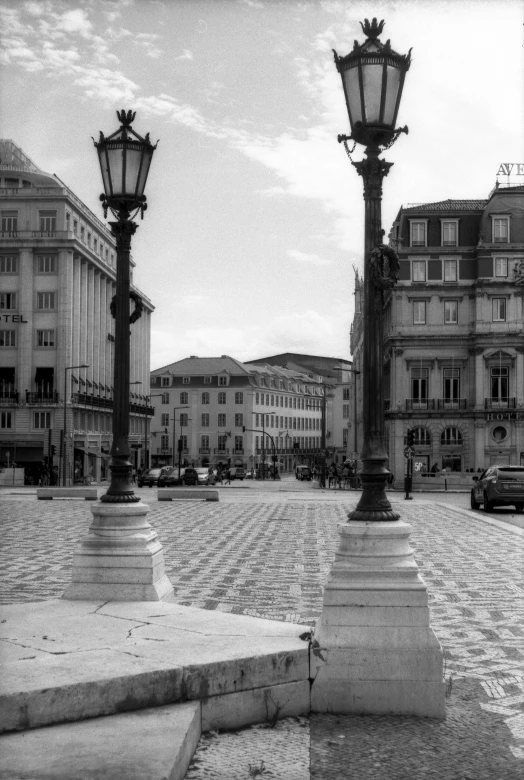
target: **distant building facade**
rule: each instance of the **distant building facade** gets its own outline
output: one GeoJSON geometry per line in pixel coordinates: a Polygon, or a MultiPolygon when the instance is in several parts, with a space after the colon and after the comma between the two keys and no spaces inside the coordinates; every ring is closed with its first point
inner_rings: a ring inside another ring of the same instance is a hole
{"type": "MultiPolygon", "coordinates": [[[[398,478],[404,473],[406,460],[403,453],[408,429],[415,429],[415,471],[429,470],[436,464],[438,468],[456,471],[476,470],[493,463],[524,464],[524,187],[501,187],[496,187],[486,200],[450,200],[400,208],[389,237],[400,258],[400,281],[386,297],[384,345],[384,394],[386,401],[386,429],[390,466],[398,478]]],[[[352,328],[351,347],[356,367],[361,369],[362,332],[361,304],[362,284],[357,275],[355,317],[352,328]]]]}
{"type": "MultiPolygon", "coordinates": [[[[41,462],[46,458],[60,471],[64,452],[67,456],[67,481],[107,478],[112,434],[114,327],[110,306],[116,287],[116,247],[110,231],[74,194],[58,177],[43,172],[11,141],[0,142],[0,466],[14,461],[26,470],[27,479],[37,481],[41,462]],[[64,408],[66,436],[64,442],[64,408]]],[[[131,441],[136,451],[145,438],[149,373],[151,301],[141,295],[144,307],[142,317],[131,326],[131,389],[131,441]]]]}
{"type": "Polygon", "coordinates": [[[273,454],[277,459],[279,471],[291,471],[298,462],[306,462],[320,452],[323,387],[318,379],[296,370],[251,363],[243,363],[227,355],[219,357],[189,357],[151,372],[151,402],[155,411],[151,426],[152,437],[151,460],[153,466],[178,464],[201,466],[241,466],[247,469],[258,468],[263,461],[271,465],[273,454]]]}

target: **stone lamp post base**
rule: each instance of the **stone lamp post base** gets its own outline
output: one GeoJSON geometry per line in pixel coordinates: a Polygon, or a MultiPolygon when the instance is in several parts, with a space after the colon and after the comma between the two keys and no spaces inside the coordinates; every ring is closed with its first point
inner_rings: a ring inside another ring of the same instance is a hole
{"type": "Polygon", "coordinates": [[[420,576],[409,542],[411,526],[403,521],[389,522],[350,521],[339,525],[340,543],[324,592],[322,613],[314,633],[311,675],[314,679],[311,694],[311,707],[314,712],[365,714],[400,714],[445,719],[445,690],[442,648],[430,625],[427,588],[420,576]]]}
{"type": "Polygon", "coordinates": [[[173,588],[165,572],[163,549],[155,531],[151,527],[146,517],[150,507],[141,503],[106,504],[99,502],[90,508],[94,517],[88,534],[80,543],[80,548],[73,556],[72,582],[64,592],[62,598],[73,600],[136,601],[172,601],[174,597],[173,588]]]}

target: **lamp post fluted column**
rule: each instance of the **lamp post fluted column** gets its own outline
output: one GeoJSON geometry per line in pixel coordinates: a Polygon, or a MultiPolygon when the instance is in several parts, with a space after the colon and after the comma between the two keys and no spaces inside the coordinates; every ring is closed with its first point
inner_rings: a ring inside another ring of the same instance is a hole
{"type": "Polygon", "coordinates": [[[365,244],[363,350],[363,421],[364,437],[362,453],[363,468],[360,473],[363,490],[358,506],[349,516],[349,520],[382,521],[399,520],[399,515],[393,511],[386,493],[386,488],[389,472],[386,466],[388,459],[385,447],[384,399],[383,386],[383,305],[384,291],[374,265],[373,249],[381,245],[384,232],[381,227],[382,182],[393,164],[380,158],[380,147],[369,145],[366,149],[366,157],[361,161],[352,163],[363,180],[365,208],[365,244]]]}

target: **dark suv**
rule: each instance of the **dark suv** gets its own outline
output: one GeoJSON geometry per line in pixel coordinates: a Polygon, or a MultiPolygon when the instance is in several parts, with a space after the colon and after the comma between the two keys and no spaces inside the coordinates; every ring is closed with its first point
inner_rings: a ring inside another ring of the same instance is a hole
{"type": "Polygon", "coordinates": [[[180,482],[183,485],[198,485],[198,473],[195,468],[187,467],[183,472],[180,482]]]}
{"type": "Polygon", "coordinates": [[[473,477],[475,484],[471,491],[471,509],[478,509],[482,502],[485,511],[490,511],[496,506],[514,505],[518,513],[524,511],[524,466],[494,465],[489,467],[478,477],[473,477]]]}

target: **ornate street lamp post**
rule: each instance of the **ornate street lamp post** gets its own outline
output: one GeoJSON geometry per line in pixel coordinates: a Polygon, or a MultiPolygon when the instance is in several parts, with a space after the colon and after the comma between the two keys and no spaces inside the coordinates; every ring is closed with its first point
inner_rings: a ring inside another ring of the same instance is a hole
{"type": "Polygon", "coordinates": [[[119,111],[117,115],[122,127],[107,138],[101,133],[96,146],[100,163],[105,192],[101,197],[106,217],[108,208],[117,220],[109,224],[117,244],[116,294],[111,303],[110,310],[115,319],[113,436],[111,454],[111,485],[101,500],[90,507],[93,518],[88,534],[81,541],[79,550],[73,556],[72,581],[63,594],[66,599],[102,601],[173,601],[173,588],[165,572],[162,544],[146,518],[149,508],[134,494],[129,442],[130,380],[130,327],[141,315],[143,304],[138,294],[130,290],[130,256],[131,238],[137,227],[132,218],[147,208],[144,190],[154,149],[147,134],[144,139],[132,130],[133,112],[119,111]],[[135,311],[130,315],[130,299],[134,301],[135,311]]]}
{"type": "Polygon", "coordinates": [[[383,244],[384,232],[381,228],[382,181],[393,164],[379,158],[383,148],[388,149],[402,132],[408,133],[407,126],[396,130],[395,126],[406,73],[410,66],[410,53],[401,56],[391,48],[389,40],[383,45],[378,38],[385,24],[373,19],[371,25],[368,20],[361,26],[368,39],[360,45],[355,41],[353,51],[341,58],[334,50],[336,67],[341,76],[351,128],[351,136],[339,135],[338,140],[347,146],[348,139],[365,146],[366,157],[360,162],[351,162],[364,181],[365,221],[364,316],[363,329],[363,419],[364,439],[362,453],[363,468],[360,473],[363,490],[358,506],[349,516],[350,520],[380,521],[399,520],[399,515],[393,511],[386,494],[386,487],[389,474],[386,464],[383,380],[383,291],[392,287],[398,279],[399,261],[393,250],[383,244]]]}
{"type": "Polygon", "coordinates": [[[340,542],[324,591],[322,612],[314,632],[311,701],[312,711],[364,714],[405,714],[439,718],[446,717],[442,649],[430,625],[427,588],[421,579],[409,540],[412,528],[393,511],[385,492],[388,477],[382,381],[383,359],[383,295],[397,282],[399,266],[397,255],[382,243],[381,214],[382,181],[392,165],[379,158],[382,148],[389,148],[402,131],[394,129],[405,76],[410,64],[410,55],[399,55],[378,39],[385,23],[374,20],[361,25],[368,39],[361,45],[355,42],[353,52],[342,58],[335,53],[335,62],[342,79],[352,133],[337,139],[347,145],[348,139],[365,146],[366,158],[352,163],[364,180],[365,234],[363,392],[364,442],[362,452],[363,468],[360,474],[364,488],[358,506],[348,517],[348,522],[338,526],[340,542]]]}
{"type": "Polygon", "coordinates": [[[111,231],[116,240],[117,264],[116,294],[111,305],[111,311],[115,319],[113,436],[111,452],[111,483],[101,501],[107,503],[132,503],[141,500],[134,493],[131,477],[132,467],[130,460],[129,433],[129,413],[130,325],[141,316],[143,305],[138,295],[130,292],[130,261],[131,239],[138,226],[132,219],[140,212],[142,218],[147,206],[144,190],[155,147],[151,144],[148,133],[144,139],[131,128],[136,113],[121,111],[116,113],[122,127],[106,138],[101,131],[99,141],[95,142],[100,164],[105,194],[100,196],[106,217],[108,208],[116,218],[116,222],[109,222],[111,231]],[[135,311],[129,316],[129,297],[135,302],[135,311]]]}

